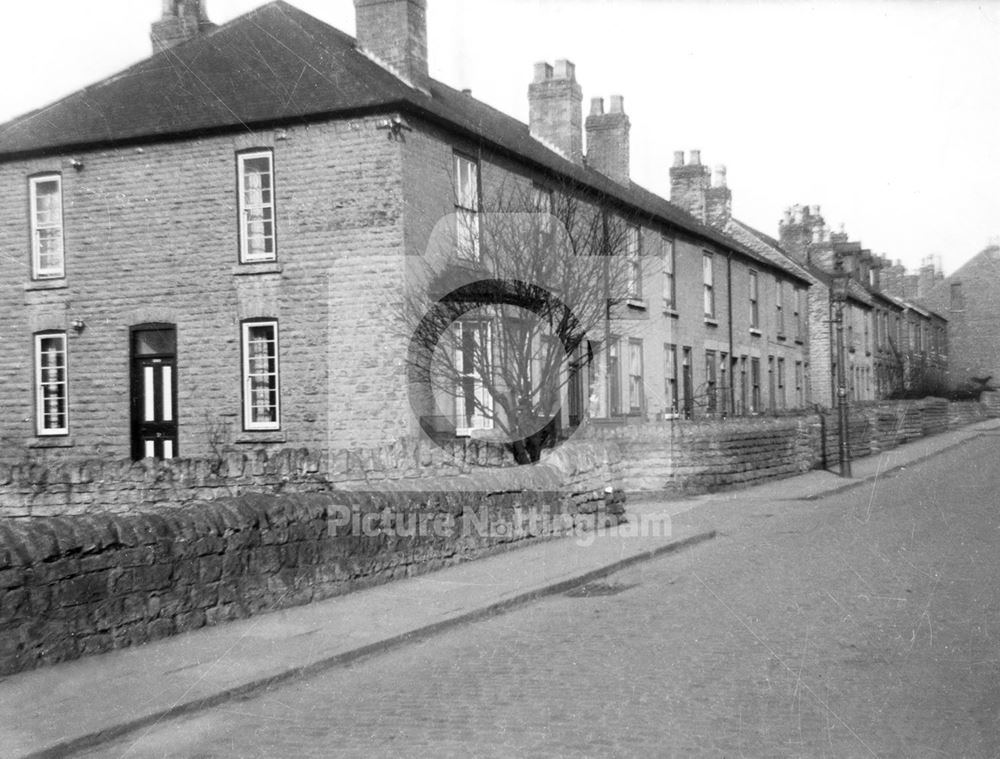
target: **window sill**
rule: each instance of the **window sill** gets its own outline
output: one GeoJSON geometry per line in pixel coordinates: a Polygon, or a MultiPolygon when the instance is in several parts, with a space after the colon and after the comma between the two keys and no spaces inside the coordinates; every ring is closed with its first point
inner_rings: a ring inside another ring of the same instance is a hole
{"type": "Polygon", "coordinates": [[[626,300],[626,304],[628,308],[645,311],[647,309],[647,305],[645,300],[638,298],[633,298],[631,297],[626,300]]]}
{"type": "Polygon", "coordinates": [[[756,337],[760,337],[762,334],[761,330],[756,328],[749,328],[749,334],[756,337]]]}
{"type": "Polygon", "coordinates": [[[33,280],[28,282],[24,285],[24,290],[28,292],[33,291],[41,291],[67,289],[68,285],[65,278],[54,278],[52,279],[33,280]]]}
{"type": "Polygon", "coordinates": [[[704,323],[708,326],[714,327],[718,327],[719,323],[717,319],[710,317],[706,316],[704,319],[704,323]]]}
{"type": "Polygon", "coordinates": [[[787,339],[786,335],[782,334],[778,334],[776,337],[777,341],[785,342],[787,339]]]}
{"type": "Polygon", "coordinates": [[[664,315],[671,318],[678,319],[680,315],[678,311],[673,308],[669,306],[665,306],[663,311],[664,315]]]}
{"type": "Polygon", "coordinates": [[[284,444],[287,443],[287,436],[283,431],[277,430],[244,430],[239,436],[234,439],[234,444],[249,444],[272,443],[284,444]]]}
{"type": "Polygon", "coordinates": [[[75,447],[75,443],[72,437],[68,435],[53,435],[51,436],[39,436],[29,442],[26,447],[33,449],[44,449],[67,448],[75,447]]]}
{"type": "Polygon", "coordinates": [[[796,337],[794,341],[796,345],[803,345],[804,343],[803,339],[799,337],[796,337]]]}
{"type": "Polygon", "coordinates": [[[260,262],[239,264],[233,267],[232,272],[233,276],[247,276],[273,274],[281,274],[283,271],[283,265],[275,260],[268,262],[260,262]]]}

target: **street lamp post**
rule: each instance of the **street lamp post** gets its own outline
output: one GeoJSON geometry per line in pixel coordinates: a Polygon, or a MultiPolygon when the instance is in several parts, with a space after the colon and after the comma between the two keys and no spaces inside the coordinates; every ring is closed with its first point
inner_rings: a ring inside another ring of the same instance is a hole
{"type": "Polygon", "coordinates": [[[842,258],[838,255],[836,259],[833,280],[833,298],[836,308],[836,322],[837,388],[839,457],[840,477],[852,478],[849,438],[849,419],[848,396],[845,361],[844,328],[844,309],[846,304],[850,278],[850,273],[844,270],[842,258]]]}

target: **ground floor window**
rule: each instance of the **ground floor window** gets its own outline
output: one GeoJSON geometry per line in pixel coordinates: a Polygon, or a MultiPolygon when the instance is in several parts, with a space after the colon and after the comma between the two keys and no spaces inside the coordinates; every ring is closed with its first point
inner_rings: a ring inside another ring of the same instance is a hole
{"type": "Polygon", "coordinates": [[[675,344],[664,344],[665,365],[664,369],[665,375],[665,400],[667,413],[672,414],[678,413],[677,375],[678,371],[677,362],[677,349],[675,344]]]}
{"type": "Polygon", "coordinates": [[[244,405],[243,412],[244,428],[248,430],[274,430],[280,428],[280,419],[278,353],[278,323],[273,320],[244,321],[242,328],[243,368],[242,372],[244,405]]]}
{"type": "Polygon", "coordinates": [[[643,368],[643,348],[642,341],[637,339],[630,339],[629,344],[629,399],[630,413],[637,414],[642,413],[644,405],[643,368]]]}
{"type": "Polygon", "coordinates": [[[751,399],[750,404],[750,413],[759,413],[761,409],[761,378],[760,357],[752,357],[750,364],[751,399]]]}
{"type": "Polygon", "coordinates": [[[484,380],[483,372],[490,372],[493,359],[493,332],[490,322],[469,320],[457,323],[455,366],[459,380],[455,395],[455,418],[456,434],[468,436],[473,430],[493,429],[493,400],[484,380]]]}
{"type": "Polygon", "coordinates": [[[38,435],[68,435],[68,395],[67,346],[65,333],[47,333],[35,335],[35,357],[36,431],[38,435]]]}
{"type": "Polygon", "coordinates": [[[715,414],[717,411],[717,398],[716,394],[717,388],[716,357],[716,352],[708,349],[705,354],[706,390],[706,409],[708,414],[715,414]]]}
{"type": "Polygon", "coordinates": [[[619,350],[619,339],[612,339],[609,345],[607,362],[608,382],[609,404],[609,412],[611,416],[616,416],[621,414],[621,373],[619,350]]]}
{"type": "Polygon", "coordinates": [[[778,396],[778,402],[779,408],[783,409],[787,408],[786,380],[785,363],[785,358],[777,358],[777,374],[778,396]]]}

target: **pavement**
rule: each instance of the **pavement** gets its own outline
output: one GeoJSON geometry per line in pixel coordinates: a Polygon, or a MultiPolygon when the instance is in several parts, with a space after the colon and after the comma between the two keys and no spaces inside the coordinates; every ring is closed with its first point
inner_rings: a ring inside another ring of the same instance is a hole
{"type": "Polygon", "coordinates": [[[160,722],[260,692],[266,688],[358,660],[601,578],[633,564],[715,538],[714,505],[731,508],[750,503],[815,499],[889,479],[924,460],[976,438],[1000,431],[1000,420],[991,420],[910,443],[879,455],[853,461],[853,479],[846,480],[831,472],[819,471],[739,490],[669,501],[653,498],[632,499],[628,507],[630,523],[619,528],[542,542],[419,576],[328,600],[207,628],[148,644],[0,678],[0,757],[63,757],[160,722]]]}

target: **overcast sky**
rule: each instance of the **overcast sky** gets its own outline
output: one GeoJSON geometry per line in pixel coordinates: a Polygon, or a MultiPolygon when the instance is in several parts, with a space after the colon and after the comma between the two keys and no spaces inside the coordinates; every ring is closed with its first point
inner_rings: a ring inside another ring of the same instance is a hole
{"type": "MultiPolygon", "coordinates": [[[[651,0],[428,0],[431,75],[526,121],[527,91],[534,61],[567,58],[576,63],[586,107],[591,97],[622,94],[632,123],[632,179],[667,197],[673,150],[701,149],[704,163],[727,165],[735,215],[773,236],[784,209],[793,203],[820,204],[827,221],[876,251],[915,267],[928,255],[939,256],[949,274],[1000,234],[1000,2],[863,2],[859,0],[812,2],[666,2],[651,0]]],[[[160,0],[38,0],[26,3],[6,1],[0,36],[0,121],[40,106],[124,68],[150,53],[149,24],[160,15],[160,0]]],[[[292,0],[294,5],[353,35],[353,0],[292,0]]],[[[210,18],[220,24],[261,4],[258,0],[207,0],[210,18]]]]}

